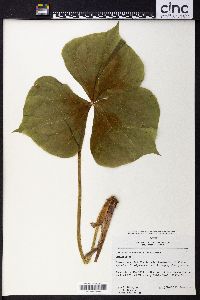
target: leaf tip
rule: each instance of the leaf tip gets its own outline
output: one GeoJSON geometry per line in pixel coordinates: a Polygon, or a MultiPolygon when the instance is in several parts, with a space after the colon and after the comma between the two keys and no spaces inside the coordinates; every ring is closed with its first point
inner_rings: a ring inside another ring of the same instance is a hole
{"type": "Polygon", "coordinates": [[[20,128],[14,130],[10,133],[13,133],[20,132],[19,129],[20,128]]]}
{"type": "Polygon", "coordinates": [[[115,36],[115,34],[119,35],[119,20],[116,25],[109,30],[108,32],[112,32],[112,34],[114,34],[115,36]]]}
{"type": "Polygon", "coordinates": [[[117,23],[113,28],[114,29],[119,33],[119,20],[117,23]]]}
{"type": "Polygon", "coordinates": [[[20,133],[22,132],[22,129],[20,127],[16,129],[11,132],[12,133],[17,133],[15,132],[20,133]]]}
{"type": "Polygon", "coordinates": [[[154,153],[160,156],[162,156],[158,151],[156,148],[154,153]]]}

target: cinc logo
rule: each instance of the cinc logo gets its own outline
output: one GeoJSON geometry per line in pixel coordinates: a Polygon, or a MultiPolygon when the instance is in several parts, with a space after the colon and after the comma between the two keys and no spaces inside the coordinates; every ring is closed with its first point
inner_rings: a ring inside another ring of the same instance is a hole
{"type": "Polygon", "coordinates": [[[162,5],[161,8],[161,12],[163,13],[167,13],[172,12],[173,14],[176,13],[188,13],[188,5],[182,5],[182,6],[171,4],[173,3],[169,2],[169,5],[162,5]]]}
{"type": "Polygon", "coordinates": [[[166,0],[157,0],[156,3],[156,18],[161,19],[192,19],[193,15],[193,0],[170,0],[172,1],[166,0]]]}

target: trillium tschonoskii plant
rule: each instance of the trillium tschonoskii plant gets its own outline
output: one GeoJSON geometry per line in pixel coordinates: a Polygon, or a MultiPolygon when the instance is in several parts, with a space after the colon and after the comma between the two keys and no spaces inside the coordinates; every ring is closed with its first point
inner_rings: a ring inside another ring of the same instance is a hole
{"type": "Polygon", "coordinates": [[[84,253],[82,245],[81,230],[81,209],[82,195],[81,172],[81,151],[89,109],[94,108],[94,117],[90,145],[90,149],[96,163],[101,166],[113,168],[133,162],[142,156],[150,153],[159,154],[156,148],[155,140],[157,133],[160,111],[156,98],[151,91],[140,86],[144,78],[144,66],[140,58],[134,51],[119,35],[119,22],[116,26],[106,32],[96,33],[74,39],[67,43],[62,50],[62,55],[66,67],[71,74],[81,85],[91,101],[86,101],[74,93],[67,84],[63,84],[53,77],[45,76],[37,79],[27,96],[23,111],[23,120],[16,132],[24,133],[28,136],[43,149],[53,155],[63,158],[68,158],[77,154],[78,160],[78,195],[77,218],[77,240],[79,252],[83,262],[86,264],[90,262],[94,254],[97,261],[103,246],[115,208],[118,202],[115,196],[109,197],[104,204],[95,222],[91,224],[94,229],[94,235],[90,251],[84,253]]]}

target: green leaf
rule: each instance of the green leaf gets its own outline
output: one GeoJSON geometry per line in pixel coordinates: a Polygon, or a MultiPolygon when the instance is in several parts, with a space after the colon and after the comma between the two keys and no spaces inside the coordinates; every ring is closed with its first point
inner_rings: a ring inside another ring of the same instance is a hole
{"type": "Polygon", "coordinates": [[[88,95],[91,101],[95,102],[100,94],[108,89],[126,89],[139,86],[144,77],[144,66],[138,55],[126,43],[119,35],[119,23],[116,26],[107,32],[91,34],[86,36],[74,39],[65,45],[62,51],[62,55],[67,68],[72,75],[82,86],[88,95]]]}
{"type": "Polygon", "coordinates": [[[84,136],[87,116],[90,106],[88,102],[75,95],[68,86],[61,83],[54,78],[49,76],[45,76],[40,78],[39,78],[29,92],[27,96],[23,112],[23,119],[21,125],[16,131],[26,134],[34,140],[38,145],[51,154],[61,157],[70,157],[76,154],[81,148],[84,136]]]}
{"type": "Polygon", "coordinates": [[[91,151],[96,162],[102,166],[115,167],[132,162],[146,154],[153,153],[158,154],[155,143],[160,112],[156,98],[149,90],[142,88],[137,88],[129,90],[109,90],[102,94],[98,101],[94,105],[95,114],[91,139],[91,151]]]}
{"type": "Polygon", "coordinates": [[[40,77],[31,89],[27,97],[24,109],[24,114],[22,123],[17,131],[27,134],[40,146],[49,153],[62,157],[71,157],[81,150],[88,112],[92,104],[95,112],[90,147],[95,161],[102,166],[115,167],[132,162],[146,154],[153,153],[158,154],[155,143],[160,112],[156,98],[150,91],[139,87],[144,77],[144,66],[138,55],[126,43],[119,35],[119,23],[115,27],[106,32],[92,34],[74,39],[64,46],[62,54],[66,67],[73,76],[82,86],[90,98],[91,104],[73,93],[67,85],[63,85],[53,77],[40,77]]]}

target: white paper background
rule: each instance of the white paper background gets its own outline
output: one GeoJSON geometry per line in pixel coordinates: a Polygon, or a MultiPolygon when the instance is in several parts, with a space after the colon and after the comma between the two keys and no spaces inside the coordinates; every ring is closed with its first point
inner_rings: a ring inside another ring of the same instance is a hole
{"type": "Polygon", "coordinates": [[[96,164],[89,150],[89,138],[91,131],[93,112],[90,112],[83,149],[83,237],[84,249],[88,251],[93,230],[88,223],[95,219],[105,199],[113,194],[117,196],[120,202],[114,216],[99,262],[84,266],[80,259],[76,243],[77,168],[77,157],[62,159],[49,155],[42,150],[29,138],[24,135],[10,133],[19,126],[22,116],[22,110],[27,92],[38,77],[45,75],[50,75],[67,84],[80,96],[85,97],[85,93],[80,86],[67,71],[61,56],[61,50],[65,43],[76,37],[91,33],[105,31],[115,25],[115,21],[39,21],[5,20],[4,25],[4,244],[3,267],[3,294],[76,294],[78,283],[88,281],[111,282],[112,277],[111,262],[111,243],[113,235],[124,234],[127,230],[158,229],[177,230],[183,234],[194,236],[194,59],[194,21],[120,21],[120,34],[138,54],[144,62],[146,74],[142,86],[152,90],[157,96],[161,111],[157,143],[157,147],[162,156],[147,155],[128,165],[113,169],[101,167],[96,164]]]}

